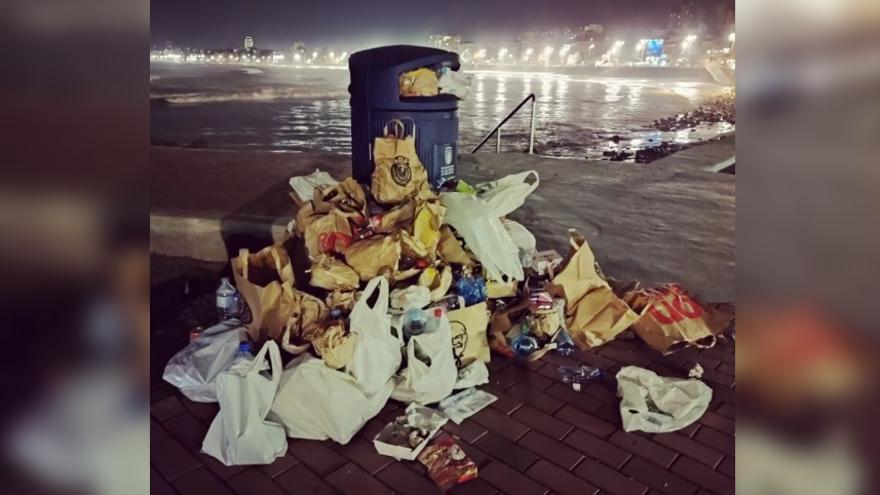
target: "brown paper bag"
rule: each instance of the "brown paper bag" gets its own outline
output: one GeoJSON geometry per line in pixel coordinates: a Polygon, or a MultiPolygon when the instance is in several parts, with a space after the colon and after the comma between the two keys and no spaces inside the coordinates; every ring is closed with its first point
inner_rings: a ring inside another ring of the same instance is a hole
{"type": "Polygon", "coordinates": [[[310,259],[315,260],[318,256],[324,252],[322,245],[322,234],[327,235],[339,233],[350,238],[352,233],[347,215],[334,207],[329,213],[312,217],[307,225],[304,229],[304,239],[307,253],[310,259]]]}
{"type": "Polygon", "coordinates": [[[310,286],[321,288],[328,290],[353,290],[359,287],[360,281],[358,273],[343,262],[327,254],[321,254],[312,265],[310,272],[310,286]]]}
{"type": "Polygon", "coordinates": [[[601,274],[593,254],[584,238],[573,229],[569,230],[571,250],[567,260],[562,263],[564,267],[547,285],[547,290],[555,296],[566,298],[566,324],[573,339],[580,348],[584,349],[600,345],[611,340],[637,320],[638,316],[625,302],[618,298],[601,274]]]}
{"type": "Polygon", "coordinates": [[[401,247],[397,236],[376,236],[356,242],[343,251],[347,264],[359,274],[361,281],[367,281],[379,275],[384,276],[390,280],[397,271],[399,261],[401,254],[401,247]]]}
{"type": "Polygon", "coordinates": [[[345,332],[342,320],[336,320],[329,325],[321,334],[317,336],[311,341],[312,345],[316,352],[322,359],[327,366],[336,369],[342,369],[350,360],[358,343],[358,335],[345,332]]]}
{"type": "Polygon", "coordinates": [[[634,332],[652,348],[664,354],[668,354],[689,345],[706,348],[714,345],[716,335],[722,332],[732,320],[732,315],[726,314],[703,307],[679,286],[670,284],[658,289],[645,289],[637,288],[627,293],[624,297],[640,315],[638,320],[633,325],[634,332]]]}
{"type": "Polygon", "coordinates": [[[350,291],[334,290],[326,296],[325,301],[328,307],[332,309],[340,309],[347,313],[352,310],[357,299],[357,291],[350,291]]]}
{"type": "Polygon", "coordinates": [[[437,96],[439,93],[439,81],[436,72],[426,67],[422,67],[414,70],[401,73],[399,77],[399,95],[406,97],[418,97],[437,96]]]}
{"type": "Polygon", "coordinates": [[[359,183],[350,176],[343,181],[338,183],[334,186],[330,186],[320,190],[315,189],[314,207],[314,211],[318,213],[327,213],[335,207],[343,212],[363,215],[365,211],[366,201],[366,195],[363,189],[359,183]]]}
{"type": "Polygon", "coordinates": [[[238,257],[232,258],[230,262],[236,287],[247,303],[252,315],[252,321],[246,326],[251,339],[259,346],[268,339],[276,340],[281,337],[293,310],[295,289],[293,288],[294,280],[292,265],[286,251],[279,245],[271,245],[252,255],[247,249],[240,250],[238,257]]]}
{"type": "Polygon", "coordinates": [[[437,249],[440,257],[446,262],[460,264],[467,266],[473,266],[475,263],[472,257],[467,253],[462,244],[454,235],[450,227],[443,225],[440,231],[440,237],[437,249]]]}
{"type": "Polygon", "coordinates": [[[480,303],[449,312],[448,317],[452,333],[453,351],[457,367],[461,368],[466,366],[475,360],[490,362],[490,349],[487,337],[487,330],[490,319],[486,301],[480,303]]]}
{"type": "Polygon", "coordinates": [[[413,238],[420,242],[427,250],[431,258],[434,258],[441,236],[440,230],[447,208],[440,203],[439,200],[421,201],[416,208],[413,223],[413,238]]]}
{"type": "Polygon", "coordinates": [[[412,136],[405,136],[405,125],[399,120],[394,119],[385,126],[384,137],[377,137],[374,142],[373,152],[374,164],[374,171],[372,175],[372,194],[379,203],[386,204],[399,204],[414,196],[422,189],[426,187],[427,181],[427,174],[417,154],[416,147],[415,126],[412,136]]]}
{"type": "Polygon", "coordinates": [[[392,233],[404,229],[408,230],[414,219],[416,200],[409,200],[382,214],[381,220],[375,229],[376,233],[392,233]]]}

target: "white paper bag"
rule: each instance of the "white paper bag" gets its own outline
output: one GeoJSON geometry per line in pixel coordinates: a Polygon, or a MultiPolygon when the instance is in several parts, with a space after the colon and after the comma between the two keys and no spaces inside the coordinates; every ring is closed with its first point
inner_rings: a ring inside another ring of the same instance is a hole
{"type": "Polygon", "coordinates": [[[401,364],[400,340],[391,333],[391,324],[388,312],[389,299],[388,282],[386,278],[380,276],[371,279],[350,314],[350,332],[358,336],[358,343],[352,357],[344,369],[352,375],[365,394],[371,395],[385,389],[401,364]],[[367,302],[376,292],[377,298],[372,308],[367,302]]]}
{"type": "Polygon", "coordinates": [[[202,451],[216,458],[226,465],[268,464],[284,454],[287,449],[287,442],[284,430],[281,425],[266,420],[281,378],[282,367],[280,353],[276,343],[270,340],[266,342],[253,361],[236,363],[229,371],[220,374],[216,383],[220,409],[210,426],[202,445],[202,451]],[[265,377],[260,373],[268,353],[270,364],[271,378],[265,377]]]}
{"type": "Polygon", "coordinates": [[[282,375],[281,382],[269,418],[282,424],[289,437],[318,440],[331,439],[340,444],[346,444],[368,420],[378,414],[389,398],[393,385],[390,379],[383,388],[373,394],[366,394],[355,379],[348,373],[330,368],[320,359],[306,353],[290,362],[282,375]]]}
{"type": "Polygon", "coordinates": [[[432,331],[410,337],[406,345],[407,365],[395,378],[395,385],[391,397],[402,402],[423,404],[430,404],[441,400],[451,394],[458,375],[452,348],[451,330],[448,317],[444,310],[438,308],[439,318],[435,315],[428,317],[434,320],[428,322],[438,324],[432,331]],[[428,364],[417,356],[428,356],[428,364]]]}
{"type": "Polygon", "coordinates": [[[661,433],[679,430],[689,425],[701,417],[707,409],[712,396],[712,389],[697,379],[674,379],[661,377],[650,371],[636,366],[625,366],[616,375],[618,383],[618,395],[621,399],[620,407],[623,429],[627,432],[638,430],[653,433],[661,433]]]}
{"type": "Polygon", "coordinates": [[[479,184],[475,186],[478,192],[478,197],[488,203],[498,217],[502,217],[511,213],[523,204],[527,196],[531,194],[539,185],[539,177],[535,169],[520,173],[509,175],[495,181],[479,184]],[[525,181],[533,174],[534,182],[530,184],[525,181]]]}
{"type": "Polygon", "coordinates": [[[207,329],[195,340],[181,350],[170,359],[163,372],[163,379],[176,387],[189,399],[196,402],[217,402],[217,395],[215,389],[215,378],[231,365],[240,343],[246,334],[246,330],[237,319],[230,319],[207,329]]]}

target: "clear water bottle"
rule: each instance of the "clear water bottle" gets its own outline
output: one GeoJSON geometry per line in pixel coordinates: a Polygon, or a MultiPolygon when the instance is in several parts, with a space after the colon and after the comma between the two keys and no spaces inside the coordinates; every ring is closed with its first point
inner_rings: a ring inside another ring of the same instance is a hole
{"type": "Polygon", "coordinates": [[[248,362],[253,361],[254,357],[252,350],[251,343],[247,341],[239,342],[239,347],[234,357],[233,362],[233,366],[241,362],[248,362]]]}
{"type": "Polygon", "coordinates": [[[424,333],[428,324],[428,319],[424,311],[418,308],[411,308],[404,313],[402,321],[402,326],[405,339],[409,339],[410,337],[424,333]]]}
{"type": "Polygon", "coordinates": [[[521,356],[526,357],[535,352],[539,349],[539,343],[535,338],[527,334],[523,333],[514,338],[511,343],[511,347],[515,353],[521,356]]]}
{"type": "Polygon", "coordinates": [[[218,314],[218,320],[222,322],[237,316],[236,289],[230,282],[228,277],[223,277],[221,283],[216,292],[216,306],[218,314]]]}
{"type": "Polygon", "coordinates": [[[598,379],[603,375],[600,369],[590,366],[582,365],[580,366],[559,366],[558,371],[561,379],[563,383],[570,384],[575,391],[580,391],[585,384],[591,381],[598,379]]]}

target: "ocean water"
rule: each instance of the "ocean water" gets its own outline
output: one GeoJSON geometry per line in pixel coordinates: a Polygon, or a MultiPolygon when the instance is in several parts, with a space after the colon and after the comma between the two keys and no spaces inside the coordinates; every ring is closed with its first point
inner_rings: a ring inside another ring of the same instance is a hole
{"type": "MultiPolygon", "coordinates": [[[[200,138],[211,148],[296,152],[314,150],[349,153],[350,137],[349,78],[347,68],[330,68],[152,63],[150,70],[151,102],[151,140],[186,145],[200,138]]],[[[607,78],[548,72],[475,71],[471,97],[459,104],[460,150],[470,150],[528,94],[533,92],[537,95],[536,153],[561,157],[600,157],[604,150],[648,146],[665,141],[687,143],[709,138],[734,129],[730,124],[705,124],[693,130],[662,132],[649,127],[653,120],[686,112],[723,91],[719,85],[702,82],[626,78],[607,78]],[[619,143],[610,142],[615,135],[621,138],[619,143]]],[[[525,106],[503,129],[502,151],[524,151],[528,145],[529,110],[525,106]]],[[[495,148],[493,138],[483,149],[495,148]]]]}

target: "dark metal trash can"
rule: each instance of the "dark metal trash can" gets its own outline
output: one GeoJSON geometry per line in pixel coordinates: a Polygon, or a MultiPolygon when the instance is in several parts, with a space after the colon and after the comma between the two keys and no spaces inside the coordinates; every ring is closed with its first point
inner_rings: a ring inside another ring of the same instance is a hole
{"type": "Polygon", "coordinates": [[[352,148],[352,175],[360,183],[369,183],[374,166],[372,155],[373,140],[382,135],[384,127],[390,120],[399,119],[406,125],[407,136],[413,133],[413,124],[416,128],[416,147],[419,158],[426,169],[430,184],[435,188],[455,175],[455,167],[458,155],[458,99],[452,95],[442,95],[427,97],[403,97],[399,95],[398,77],[403,73],[423,67],[434,68],[446,67],[457,71],[460,67],[458,54],[434,48],[402,45],[375,48],[354,53],[349,59],[352,148]]]}

